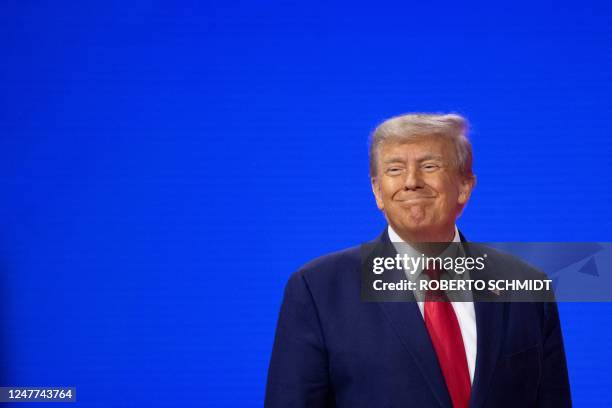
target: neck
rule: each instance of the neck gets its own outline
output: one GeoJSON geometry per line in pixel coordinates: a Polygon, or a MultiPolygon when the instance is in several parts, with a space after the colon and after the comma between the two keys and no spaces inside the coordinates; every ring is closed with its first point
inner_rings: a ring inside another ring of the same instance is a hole
{"type": "Polygon", "coordinates": [[[454,239],[455,233],[455,226],[439,231],[434,231],[418,232],[401,230],[392,225],[391,226],[398,236],[413,248],[418,251],[429,256],[437,256],[445,250],[454,239]]]}
{"type": "Polygon", "coordinates": [[[413,231],[404,230],[393,225],[391,225],[394,231],[407,243],[413,245],[417,245],[421,243],[449,243],[453,241],[455,234],[455,227],[454,225],[438,230],[422,230],[413,231]]]}

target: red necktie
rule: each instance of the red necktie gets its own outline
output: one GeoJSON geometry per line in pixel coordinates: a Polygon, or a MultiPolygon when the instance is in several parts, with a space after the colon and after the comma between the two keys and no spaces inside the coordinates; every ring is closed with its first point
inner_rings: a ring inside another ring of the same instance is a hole
{"type": "MultiPolygon", "coordinates": [[[[471,389],[471,385],[465,350],[459,324],[451,303],[443,291],[428,291],[426,294],[424,308],[425,323],[437,356],[454,408],[467,408],[469,403],[471,389]]],[[[425,273],[433,280],[439,280],[440,270],[426,270],[425,273]]]]}

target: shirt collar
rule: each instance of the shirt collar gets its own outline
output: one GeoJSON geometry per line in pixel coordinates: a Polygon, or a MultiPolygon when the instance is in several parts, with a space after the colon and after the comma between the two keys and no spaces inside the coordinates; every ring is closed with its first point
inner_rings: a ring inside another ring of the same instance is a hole
{"type": "MultiPolygon", "coordinates": [[[[388,235],[398,254],[402,255],[406,254],[410,257],[421,257],[421,252],[417,250],[410,244],[404,241],[393,229],[389,224],[388,229],[388,235]]],[[[460,249],[461,245],[451,245],[438,256],[442,258],[456,256],[462,253],[460,249]]],[[[455,224],[455,231],[452,243],[460,243],[461,240],[457,226],[455,224]]],[[[422,273],[422,269],[413,272],[409,278],[415,279],[422,273]]]]}
{"type": "MultiPolygon", "coordinates": [[[[388,227],[388,234],[391,242],[396,243],[402,243],[408,246],[413,249],[414,249],[411,245],[407,243],[394,231],[390,225],[388,227]]],[[[457,243],[461,242],[461,241],[458,229],[456,225],[455,226],[455,231],[453,240],[451,242],[457,243]]]]}

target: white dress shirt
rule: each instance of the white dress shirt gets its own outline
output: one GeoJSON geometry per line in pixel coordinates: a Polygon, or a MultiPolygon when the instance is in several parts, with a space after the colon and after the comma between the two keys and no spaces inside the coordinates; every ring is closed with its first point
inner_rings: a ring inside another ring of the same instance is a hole
{"type": "MultiPolygon", "coordinates": [[[[470,378],[470,381],[473,383],[477,349],[477,335],[475,313],[474,305],[472,301],[451,302],[459,324],[465,350],[470,378]]],[[[389,226],[388,229],[388,234],[392,243],[401,243],[402,252],[406,252],[406,248],[411,249],[415,257],[421,254],[407,243],[389,226]]],[[[461,243],[457,227],[455,225],[455,234],[452,242],[461,243]]],[[[418,301],[418,306],[422,316],[424,317],[424,301],[418,301]]],[[[418,270],[415,274],[420,274],[423,270],[418,270]]],[[[396,247],[399,253],[399,248],[397,245],[396,247]]]]}

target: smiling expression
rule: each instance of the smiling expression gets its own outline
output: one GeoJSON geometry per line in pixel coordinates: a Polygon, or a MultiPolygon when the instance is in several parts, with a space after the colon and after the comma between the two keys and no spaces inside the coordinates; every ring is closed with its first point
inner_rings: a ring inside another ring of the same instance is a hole
{"type": "Polygon", "coordinates": [[[378,208],[383,211],[391,227],[407,242],[447,242],[453,239],[455,222],[462,209],[469,199],[474,183],[474,177],[462,177],[457,170],[452,142],[444,138],[431,136],[405,141],[387,140],[379,146],[377,158],[377,174],[372,179],[372,187],[378,208]]]}

